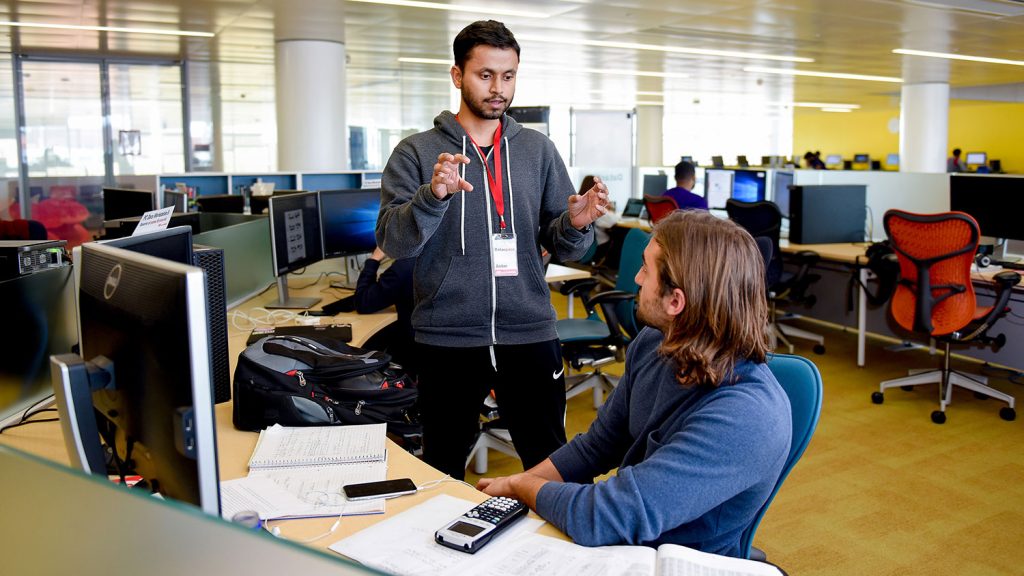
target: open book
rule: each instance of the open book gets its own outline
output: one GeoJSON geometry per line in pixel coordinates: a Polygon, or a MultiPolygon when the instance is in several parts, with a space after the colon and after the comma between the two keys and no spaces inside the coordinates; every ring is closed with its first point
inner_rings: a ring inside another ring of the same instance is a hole
{"type": "Polygon", "coordinates": [[[305,466],[317,466],[360,462],[383,461],[386,455],[386,423],[363,425],[298,427],[272,426],[260,432],[258,442],[248,464],[250,470],[305,466]]]}
{"type": "Polygon", "coordinates": [[[343,495],[343,485],[386,480],[386,423],[366,425],[303,427],[283,427],[277,424],[262,431],[249,463],[249,479],[268,479],[295,497],[291,502],[274,501],[280,506],[268,506],[265,510],[270,518],[348,515],[382,513],[386,507],[382,498],[348,503],[343,495]]]}

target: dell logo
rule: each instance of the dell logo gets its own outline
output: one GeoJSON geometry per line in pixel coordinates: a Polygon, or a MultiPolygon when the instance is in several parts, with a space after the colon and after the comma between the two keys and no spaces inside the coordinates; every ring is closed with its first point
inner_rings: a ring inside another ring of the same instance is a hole
{"type": "Polygon", "coordinates": [[[104,298],[108,300],[113,296],[118,287],[123,270],[121,264],[116,264],[107,276],[104,287],[104,298]]]}

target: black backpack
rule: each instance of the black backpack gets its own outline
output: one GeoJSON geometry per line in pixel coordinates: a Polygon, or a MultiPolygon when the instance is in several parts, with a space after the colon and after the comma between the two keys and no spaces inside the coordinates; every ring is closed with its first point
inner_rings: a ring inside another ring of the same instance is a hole
{"type": "Polygon", "coordinates": [[[234,389],[233,424],[240,430],[257,431],[272,425],[303,426],[386,423],[389,435],[407,448],[414,448],[422,431],[415,409],[418,394],[414,384],[398,364],[391,363],[389,355],[383,352],[361,349],[327,337],[267,336],[247,347],[239,356],[233,382],[234,389]]]}

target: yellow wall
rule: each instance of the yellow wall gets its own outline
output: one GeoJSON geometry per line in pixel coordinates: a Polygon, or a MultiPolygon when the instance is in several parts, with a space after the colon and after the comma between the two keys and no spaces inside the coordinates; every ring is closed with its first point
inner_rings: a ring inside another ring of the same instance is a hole
{"type": "MultiPolygon", "coordinates": [[[[810,109],[798,109],[794,115],[794,154],[800,159],[807,150],[820,150],[823,156],[830,154],[840,154],[847,159],[858,153],[868,153],[873,158],[884,161],[887,154],[899,152],[899,134],[889,130],[890,119],[898,121],[899,109],[881,111],[856,111],[849,113],[828,113],[810,109]]],[[[1003,171],[1023,173],[1024,166],[1024,104],[954,101],[950,107],[948,140],[950,151],[957,146],[965,152],[976,151],[987,152],[990,159],[1001,159],[1003,171]]]]}

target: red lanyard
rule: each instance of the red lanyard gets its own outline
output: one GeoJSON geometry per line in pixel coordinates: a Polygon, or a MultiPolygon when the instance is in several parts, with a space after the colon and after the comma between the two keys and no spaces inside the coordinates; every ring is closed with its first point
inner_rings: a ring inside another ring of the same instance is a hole
{"type": "Polygon", "coordinates": [[[483,160],[485,171],[490,184],[490,191],[495,204],[496,210],[499,217],[499,225],[501,230],[504,231],[506,227],[504,216],[504,205],[502,171],[500,144],[501,140],[501,126],[500,121],[494,133],[493,149],[494,157],[494,171],[493,174],[486,162],[486,158],[482,150],[472,137],[473,136],[469,136],[470,140],[477,150],[480,156],[483,160]]]}

